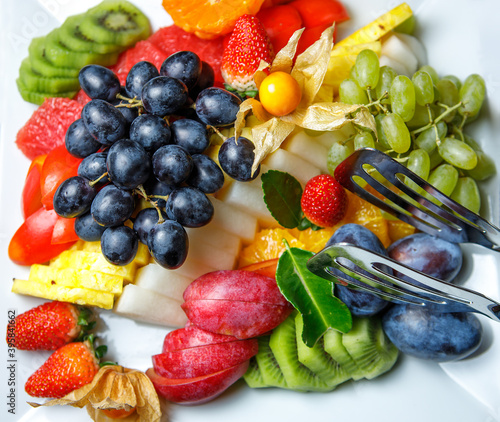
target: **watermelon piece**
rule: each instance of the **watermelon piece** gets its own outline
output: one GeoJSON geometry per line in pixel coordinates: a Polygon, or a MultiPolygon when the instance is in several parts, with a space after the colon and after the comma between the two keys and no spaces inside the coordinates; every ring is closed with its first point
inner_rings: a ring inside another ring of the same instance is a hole
{"type": "Polygon", "coordinates": [[[210,64],[214,71],[216,85],[221,85],[223,80],[220,69],[223,52],[223,44],[224,36],[209,40],[199,38],[195,35],[187,32],[175,25],[171,25],[160,29],[150,36],[148,41],[164,52],[167,57],[178,51],[185,50],[191,51],[195,53],[204,61],[210,64]]]}
{"type": "Polygon", "coordinates": [[[39,155],[46,154],[56,147],[65,143],[65,135],[68,128],[75,120],[79,118],[83,107],[80,103],[72,99],[56,97],[46,99],[19,131],[16,138],[16,144],[26,157],[32,160],[39,155]]]}
{"type": "Polygon", "coordinates": [[[91,99],[81,88],[77,93],[73,99],[79,103],[83,106],[88,103],[91,99]]]}

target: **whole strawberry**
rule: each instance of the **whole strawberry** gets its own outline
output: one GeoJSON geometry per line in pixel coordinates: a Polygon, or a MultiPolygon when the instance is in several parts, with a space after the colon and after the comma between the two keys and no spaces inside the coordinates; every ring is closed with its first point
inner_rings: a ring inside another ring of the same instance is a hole
{"type": "Polygon", "coordinates": [[[25,385],[25,390],[30,396],[44,398],[60,398],[73,391],[91,382],[99,369],[99,359],[101,354],[105,353],[105,346],[101,346],[95,350],[93,344],[93,335],[83,342],[75,342],[67,344],[55,351],[39,369],[29,377],[25,385]]]}
{"type": "Polygon", "coordinates": [[[306,218],[315,225],[322,227],[330,227],[342,220],[345,215],[347,207],[347,196],[343,187],[331,176],[327,174],[323,174],[314,177],[309,180],[306,185],[301,198],[301,204],[302,210],[306,218]]]}
{"type": "Polygon", "coordinates": [[[88,319],[91,315],[91,311],[86,308],[63,302],[54,301],[52,302],[46,302],[17,316],[7,327],[7,342],[8,344],[21,350],[55,350],[76,339],[88,329],[92,327],[94,323],[89,323],[88,319]]]}
{"type": "Polygon", "coordinates": [[[273,51],[271,43],[264,27],[256,17],[252,15],[247,14],[242,16],[236,21],[234,29],[224,50],[221,65],[221,72],[227,87],[242,92],[256,90],[257,88],[253,80],[254,75],[259,66],[261,59],[270,64],[273,59],[273,51]]]}

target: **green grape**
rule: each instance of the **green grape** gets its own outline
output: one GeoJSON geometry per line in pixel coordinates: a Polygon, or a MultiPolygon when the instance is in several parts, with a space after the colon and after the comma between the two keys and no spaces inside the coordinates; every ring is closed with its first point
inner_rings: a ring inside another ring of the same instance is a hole
{"type": "Polygon", "coordinates": [[[416,25],[416,20],[415,15],[412,14],[412,15],[400,24],[395,28],[394,29],[395,32],[403,33],[411,35],[414,33],[416,25]]]}
{"type": "Polygon", "coordinates": [[[439,81],[439,77],[435,69],[432,67],[428,65],[425,65],[419,68],[420,71],[424,71],[428,73],[431,77],[433,81],[434,85],[435,84],[439,81]]]}
{"type": "Polygon", "coordinates": [[[387,140],[392,150],[398,153],[404,153],[410,149],[411,145],[411,137],[408,129],[402,118],[396,113],[392,113],[385,116],[382,120],[381,124],[387,140]]]}
{"type": "Polygon", "coordinates": [[[469,177],[460,177],[457,182],[456,186],[451,195],[451,198],[468,209],[475,213],[478,213],[481,207],[481,199],[479,190],[477,184],[473,178],[469,177]]]}
{"type": "Polygon", "coordinates": [[[382,66],[380,69],[378,83],[376,87],[376,98],[379,99],[387,92],[388,97],[389,99],[390,88],[394,79],[398,75],[391,67],[387,66],[382,66]]]}
{"type": "Polygon", "coordinates": [[[424,71],[418,71],[413,75],[412,80],[415,91],[415,98],[418,105],[424,106],[433,103],[434,99],[434,87],[432,79],[428,73],[424,71]]]}
{"type": "Polygon", "coordinates": [[[419,148],[424,149],[428,154],[434,151],[437,145],[437,139],[442,140],[447,134],[448,129],[446,123],[441,121],[436,124],[436,127],[433,126],[420,133],[415,140],[415,145],[419,148]],[[437,127],[437,133],[435,132],[437,127]]]}
{"type": "Polygon", "coordinates": [[[443,162],[443,158],[440,156],[437,148],[435,148],[430,154],[429,152],[430,162],[430,168],[433,169],[434,169],[443,162]]]}
{"type": "Polygon", "coordinates": [[[340,102],[347,104],[368,104],[368,98],[366,93],[354,80],[350,79],[345,79],[340,85],[339,90],[340,102]]]}
{"type": "Polygon", "coordinates": [[[406,122],[408,126],[412,129],[417,129],[430,123],[435,117],[435,112],[431,107],[430,112],[429,116],[429,110],[427,107],[416,104],[415,111],[414,115],[413,115],[412,119],[406,122]]]}
{"type": "Polygon", "coordinates": [[[447,79],[453,82],[459,91],[461,89],[462,83],[460,79],[454,75],[447,75],[440,79],[447,79]]]}
{"type": "Polygon", "coordinates": [[[356,150],[364,148],[375,148],[375,143],[373,137],[370,132],[364,131],[359,133],[354,137],[354,150],[356,150]]]}
{"type": "Polygon", "coordinates": [[[429,155],[426,150],[420,149],[415,149],[411,151],[408,157],[407,168],[412,171],[425,180],[428,178],[430,171],[430,159],[429,155]]]}
{"type": "Polygon", "coordinates": [[[327,157],[327,167],[330,174],[333,175],[336,168],[343,160],[353,153],[353,148],[349,143],[343,144],[338,142],[331,145],[327,157]]]}
{"type": "Polygon", "coordinates": [[[472,74],[466,78],[459,92],[459,97],[463,104],[459,109],[459,113],[464,116],[471,117],[475,116],[479,113],[485,97],[486,92],[485,81],[479,74],[472,74]]]}
{"type": "Polygon", "coordinates": [[[365,49],[360,52],[357,57],[353,69],[353,76],[355,80],[361,88],[366,90],[376,87],[379,79],[379,73],[380,69],[378,56],[373,50],[365,49]]]}
{"type": "Polygon", "coordinates": [[[392,111],[400,116],[403,121],[406,122],[411,120],[415,112],[415,90],[412,82],[407,76],[401,75],[397,75],[394,79],[390,89],[390,95],[392,111]]]}
{"type": "Polygon", "coordinates": [[[438,152],[445,161],[452,165],[461,169],[470,170],[474,168],[477,164],[477,156],[475,151],[470,146],[463,142],[454,138],[447,137],[438,144],[438,152]]]}
{"type": "MultiPolygon", "coordinates": [[[[440,103],[447,105],[449,107],[456,105],[460,101],[459,96],[459,91],[457,87],[454,82],[449,79],[441,79],[436,85],[437,90],[439,91],[440,97],[440,103]]],[[[447,122],[451,122],[456,114],[456,110],[446,116],[444,119],[447,122]]],[[[445,108],[439,108],[439,112],[441,113],[445,111],[445,108]]]]}
{"type": "Polygon", "coordinates": [[[477,161],[477,165],[472,169],[467,171],[467,174],[474,179],[478,181],[483,181],[496,174],[496,168],[495,163],[491,157],[484,152],[476,149],[477,161]]]}
{"type": "Polygon", "coordinates": [[[459,176],[458,170],[456,168],[449,164],[444,163],[435,168],[430,174],[428,180],[429,183],[444,194],[449,196],[453,191],[457,183],[459,176]]]}
{"type": "Polygon", "coordinates": [[[475,151],[482,151],[482,149],[478,142],[468,135],[462,132],[464,141],[466,143],[475,151]]]}
{"type": "Polygon", "coordinates": [[[391,147],[388,141],[382,126],[382,121],[385,116],[386,115],[380,114],[379,114],[375,116],[375,120],[377,133],[378,146],[379,145],[381,150],[387,150],[391,149],[391,147]]]}

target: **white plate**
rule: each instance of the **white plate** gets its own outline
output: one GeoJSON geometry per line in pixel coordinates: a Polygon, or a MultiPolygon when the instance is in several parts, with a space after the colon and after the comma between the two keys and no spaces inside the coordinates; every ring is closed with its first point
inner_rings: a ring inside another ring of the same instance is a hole
{"type": "MultiPolygon", "coordinates": [[[[298,393],[274,389],[254,390],[247,388],[241,380],[220,398],[208,404],[192,407],[170,406],[169,415],[173,421],[267,421],[338,420],[369,421],[404,420],[408,422],[475,421],[491,422],[500,420],[500,392],[499,327],[483,318],[486,334],[486,352],[465,362],[443,365],[456,383],[435,363],[402,357],[393,371],[373,381],[348,382],[331,393],[298,393]]],[[[14,85],[21,60],[26,56],[30,39],[47,33],[68,15],[85,10],[99,1],[53,0],[25,0],[14,2],[1,1],[0,96],[0,163],[0,261],[3,277],[2,283],[0,329],[7,325],[7,309],[13,309],[20,313],[40,303],[39,299],[10,294],[11,278],[27,276],[27,269],[12,264],[7,257],[8,242],[22,221],[19,204],[22,185],[29,163],[14,145],[16,131],[24,124],[36,107],[21,100],[14,85]]],[[[500,34],[497,18],[500,13],[498,0],[412,0],[408,2],[418,16],[419,36],[427,47],[429,63],[441,74],[454,74],[463,79],[470,73],[479,73],[486,79],[488,99],[479,122],[472,125],[469,130],[493,157],[500,169],[500,158],[495,144],[500,128],[500,67],[497,44],[500,34]]],[[[86,411],[69,408],[32,409],[26,402],[29,398],[24,392],[24,382],[45,360],[50,353],[17,351],[13,362],[8,362],[7,347],[3,346],[0,356],[4,370],[1,377],[2,405],[0,412],[4,421],[89,421],[86,411]],[[13,388],[16,400],[15,415],[8,412],[9,388],[13,388]],[[8,366],[12,363],[15,367],[15,385],[10,387],[8,366]]],[[[108,358],[118,360],[120,364],[144,370],[151,366],[151,355],[159,353],[166,329],[137,323],[103,312],[104,328],[102,336],[110,351],[108,358]]],[[[468,257],[464,275],[475,274],[470,285],[500,299],[497,267],[499,263],[496,254],[480,248],[465,249],[468,257]]],[[[353,20],[339,26],[339,35],[347,34],[397,5],[399,1],[375,0],[357,0],[346,3],[353,20]]],[[[150,18],[155,29],[170,23],[170,18],[164,13],[159,0],[134,0],[150,18]]],[[[483,187],[489,195],[484,205],[484,214],[498,224],[498,182],[497,177],[483,187]]]]}

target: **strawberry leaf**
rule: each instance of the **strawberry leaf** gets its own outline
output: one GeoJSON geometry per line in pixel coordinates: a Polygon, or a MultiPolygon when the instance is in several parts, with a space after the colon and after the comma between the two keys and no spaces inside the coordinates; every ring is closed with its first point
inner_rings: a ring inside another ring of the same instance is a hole
{"type": "Polygon", "coordinates": [[[350,311],[344,303],[334,296],[332,283],[310,272],[307,268],[307,261],[313,256],[312,252],[307,251],[296,248],[290,248],[285,240],[286,250],[279,259],[276,275],[276,281],[281,292],[284,296],[302,315],[304,323],[302,338],[306,345],[312,348],[319,338],[329,329],[334,329],[344,333],[348,332],[352,327],[352,317],[350,311]]]}
{"type": "Polygon", "coordinates": [[[302,222],[302,213],[300,199],[302,195],[302,188],[299,182],[293,176],[288,173],[275,170],[270,170],[261,175],[263,193],[265,203],[271,214],[277,221],[281,225],[286,228],[295,228],[302,222]]]}

